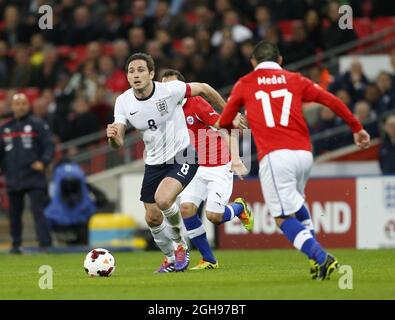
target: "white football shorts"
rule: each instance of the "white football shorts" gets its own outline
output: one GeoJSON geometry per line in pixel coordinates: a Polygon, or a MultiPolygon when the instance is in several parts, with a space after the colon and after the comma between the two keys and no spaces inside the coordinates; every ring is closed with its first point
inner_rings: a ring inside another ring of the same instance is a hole
{"type": "Polygon", "coordinates": [[[180,203],[192,203],[198,207],[201,203],[207,199],[206,206],[206,211],[217,213],[223,213],[232,193],[233,187],[233,174],[231,171],[231,164],[230,162],[225,165],[212,167],[199,166],[198,170],[194,178],[180,194],[180,203]]]}
{"type": "Polygon", "coordinates": [[[271,152],[262,158],[260,162],[259,174],[261,186],[265,200],[270,212],[273,217],[287,216],[295,213],[301,208],[305,201],[305,195],[304,190],[312,168],[313,162],[313,157],[311,152],[302,150],[291,150],[285,149],[271,152]]]}

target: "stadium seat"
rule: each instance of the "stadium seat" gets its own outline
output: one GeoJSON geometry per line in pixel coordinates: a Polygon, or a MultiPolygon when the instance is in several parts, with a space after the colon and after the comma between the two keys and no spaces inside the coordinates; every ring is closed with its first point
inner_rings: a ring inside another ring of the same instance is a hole
{"type": "Polygon", "coordinates": [[[25,88],[20,91],[26,95],[28,99],[30,104],[34,103],[35,100],[40,96],[40,92],[39,88],[35,87],[28,87],[30,88],[25,88]]]}
{"type": "Polygon", "coordinates": [[[294,33],[294,29],[302,24],[302,20],[282,20],[278,22],[278,26],[283,36],[284,41],[291,41],[294,33]]]}
{"type": "Polygon", "coordinates": [[[2,101],[6,99],[7,95],[7,91],[3,89],[0,89],[0,101],[2,101]]]}
{"type": "Polygon", "coordinates": [[[373,30],[372,29],[372,21],[368,18],[355,18],[353,21],[353,25],[355,33],[357,34],[358,38],[362,38],[367,36],[371,34],[373,30]]]}

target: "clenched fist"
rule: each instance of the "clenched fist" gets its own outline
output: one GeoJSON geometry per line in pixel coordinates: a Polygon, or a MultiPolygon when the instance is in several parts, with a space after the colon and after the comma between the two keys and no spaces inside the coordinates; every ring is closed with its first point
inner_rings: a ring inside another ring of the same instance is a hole
{"type": "Polygon", "coordinates": [[[108,124],[107,127],[106,131],[107,137],[107,138],[114,139],[118,134],[118,130],[117,126],[113,123],[112,124],[108,124]]]}

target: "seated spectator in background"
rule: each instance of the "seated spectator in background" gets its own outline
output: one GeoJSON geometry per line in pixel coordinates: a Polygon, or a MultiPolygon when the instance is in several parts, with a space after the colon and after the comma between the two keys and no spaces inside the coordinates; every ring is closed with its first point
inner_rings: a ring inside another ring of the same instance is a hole
{"type": "Polygon", "coordinates": [[[87,100],[83,97],[77,97],[73,103],[73,109],[68,118],[68,133],[67,140],[71,140],[79,138],[84,136],[90,134],[94,133],[100,130],[100,124],[95,113],[90,110],[90,106],[87,100]]]}
{"type": "Polygon", "coordinates": [[[318,65],[314,65],[307,69],[307,77],[317,84],[322,88],[326,90],[328,90],[328,88],[333,78],[332,76],[326,68],[322,68],[318,65]]]}
{"type": "Polygon", "coordinates": [[[145,30],[141,27],[133,27],[129,29],[128,30],[128,39],[129,49],[131,54],[139,52],[145,52],[146,46],[146,34],[145,30]]]}
{"type": "Polygon", "coordinates": [[[224,12],[223,21],[223,26],[221,30],[215,31],[213,35],[211,40],[211,44],[216,47],[220,46],[223,43],[224,39],[229,39],[233,41],[238,44],[248,39],[253,38],[253,34],[251,30],[241,24],[240,20],[239,15],[236,10],[230,9],[224,12]]]}
{"type": "Polygon", "coordinates": [[[9,81],[9,77],[10,71],[12,68],[13,61],[9,54],[8,49],[7,43],[4,41],[0,41],[0,88],[3,88],[8,87],[9,81]]]}
{"type": "Polygon", "coordinates": [[[379,161],[380,167],[383,174],[395,174],[395,114],[390,114],[385,121],[384,126],[384,131],[385,135],[382,141],[381,148],[380,146],[379,161]]]}
{"type": "Polygon", "coordinates": [[[125,72],[119,69],[116,69],[112,57],[108,55],[103,55],[99,60],[99,73],[102,78],[102,83],[104,83],[105,87],[112,92],[123,92],[130,88],[129,84],[125,75],[125,72]]]}
{"type": "Polygon", "coordinates": [[[8,5],[4,11],[4,26],[0,32],[0,39],[6,42],[8,46],[13,47],[19,44],[23,43],[28,44],[32,30],[29,30],[21,19],[19,10],[17,6],[13,5],[8,5]]]}
{"type": "Polygon", "coordinates": [[[308,39],[306,31],[304,26],[297,26],[294,31],[293,37],[291,41],[286,45],[284,53],[284,60],[289,64],[299,61],[312,56],[315,54],[315,49],[313,43],[308,39]]]}
{"type": "Polygon", "coordinates": [[[172,14],[169,9],[169,5],[167,0],[158,0],[155,10],[154,18],[154,22],[152,26],[152,30],[156,30],[158,28],[163,28],[167,29],[172,36],[176,39],[180,39],[188,35],[191,30],[188,24],[183,15],[176,14],[172,14]]]}
{"type": "Polygon", "coordinates": [[[336,1],[331,1],[328,6],[328,9],[327,13],[330,24],[328,28],[324,29],[322,35],[322,41],[324,49],[328,50],[357,39],[356,35],[353,29],[340,29],[338,22],[340,17],[339,10],[339,3],[336,1]]]}
{"type": "Polygon", "coordinates": [[[229,39],[225,39],[220,46],[218,54],[214,56],[209,64],[209,68],[212,78],[210,84],[217,88],[221,88],[230,85],[234,84],[238,77],[239,73],[239,60],[234,58],[237,56],[237,46],[233,41],[229,39]]]}
{"type": "Polygon", "coordinates": [[[214,49],[211,45],[210,38],[211,40],[211,34],[208,28],[200,28],[196,31],[195,35],[195,39],[199,53],[203,55],[206,59],[207,58],[211,57],[214,53],[214,49]]]}
{"type": "Polygon", "coordinates": [[[33,69],[33,76],[32,74],[34,85],[41,89],[48,88],[54,88],[58,81],[59,75],[65,71],[63,63],[59,61],[57,52],[55,47],[50,45],[46,45],[43,50],[43,59],[42,63],[37,66],[33,69]]]}
{"type": "Polygon", "coordinates": [[[79,5],[75,10],[73,15],[74,19],[69,31],[67,35],[69,39],[69,43],[72,45],[84,45],[90,42],[99,38],[100,33],[100,29],[98,25],[92,21],[91,14],[87,6],[83,5],[79,5]]]}
{"type": "Polygon", "coordinates": [[[87,96],[89,100],[93,100],[99,81],[99,76],[97,68],[95,62],[92,60],[88,60],[80,66],[79,71],[74,73],[70,79],[65,90],[69,91],[74,93],[80,90],[84,90],[85,95],[87,96]]]}
{"type": "MultiPolygon", "coordinates": [[[[155,31],[155,40],[159,41],[161,45],[162,50],[165,56],[170,59],[174,58],[176,55],[176,51],[173,45],[171,36],[167,30],[162,28],[160,28],[155,31]]],[[[196,42],[196,40],[194,37],[194,41],[196,42]]]]}
{"type": "Polygon", "coordinates": [[[252,71],[252,68],[250,60],[255,46],[255,44],[253,40],[247,40],[240,44],[240,51],[241,55],[239,73],[239,77],[243,76],[252,71]]]}
{"type": "Polygon", "coordinates": [[[23,88],[27,87],[32,86],[33,82],[33,69],[30,63],[29,54],[27,47],[21,45],[16,48],[15,57],[15,63],[13,67],[9,76],[10,78],[9,86],[13,88],[23,88]]]}
{"type": "Polygon", "coordinates": [[[254,31],[254,36],[258,39],[265,39],[267,34],[267,30],[273,25],[269,8],[267,6],[263,5],[259,5],[255,10],[255,17],[256,25],[254,31]]]}
{"type": "Polygon", "coordinates": [[[357,60],[354,60],[351,64],[349,71],[336,77],[334,82],[330,87],[330,91],[334,92],[340,89],[344,89],[348,91],[351,96],[353,103],[363,98],[364,93],[368,85],[368,80],[363,71],[361,63],[357,60]]]}
{"type": "MultiPolygon", "coordinates": [[[[126,25],[126,27],[129,31],[132,28],[137,27],[142,28],[146,33],[147,37],[151,39],[153,37],[154,25],[154,19],[147,16],[147,2],[144,0],[131,0],[131,10],[130,12],[132,16],[131,22],[126,25]]],[[[135,51],[138,52],[144,52],[142,51],[135,51]]]]}
{"type": "Polygon", "coordinates": [[[117,11],[115,10],[110,10],[106,12],[104,19],[104,23],[101,21],[99,22],[103,24],[101,32],[101,36],[100,38],[106,41],[114,41],[114,40],[125,36],[126,32],[126,30],[123,25],[122,22],[122,17],[118,15],[117,11]]]}
{"type": "Polygon", "coordinates": [[[323,47],[322,42],[322,33],[321,20],[319,15],[317,11],[313,9],[309,9],[305,14],[303,24],[305,28],[307,35],[308,38],[312,43],[315,48],[321,48],[323,47]]]}
{"type": "Polygon", "coordinates": [[[392,110],[395,108],[395,92],[393,91],[392,80],[391,76],[389,73],[385,72],[380,72],[380,73],[377,78],[376,83],[379,90],[380,98],[379,96],[378,104],[378,108],[376,111],[379,115],[387,111],[392,110]]]}
{"type": "Polygon", "coordinates": [[[371,109],[375,111],[378,116],[379,102],[380,96],[380,92],[376,84],[374,83],[372,83],[367,85],[364,95],[364,100],[368,102],[371,107],[371,109]]]}
{"type": "Polygon", "coordinates": [[[375,120],[377,119],[376,115],[374,111],[372,111],[370,106],[366,101],[362,100],[356,103],[354,107],[354,115],[364,126],[364,127],[368,132],[372,138],[380,136],[379,135],[377,123],[375,120]]]}
{"type": "Polygon", "coordinates": [[[113,57],[115,65],[115,68],[122,70],[124,70],[126,62],[129,56],[130,56],[130,52],[129,47],[127,41],[122,39],[118,39],[113,43],[114,53],[113,57]]]}
{"type": "Polygon", "coordinates": [[[351,111],[353,110],[353,106],[352,102],[351,97],[348,91],[344,89],[340,89],[336,91],[335,94],[342,102],[348,106],[351,111]]]}

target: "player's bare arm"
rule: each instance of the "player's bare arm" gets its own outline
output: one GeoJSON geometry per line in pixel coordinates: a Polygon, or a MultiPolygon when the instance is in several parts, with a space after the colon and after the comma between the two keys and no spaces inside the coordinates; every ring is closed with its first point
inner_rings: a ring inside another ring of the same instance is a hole
{"type": "Polygon", "coordinates": [[[189,85],[191,89],[191,96],[203,96],[211,105],[219,107],[222,111],[226,103],[219,93],[209,85],[205,83],[201,83],[193,82],[194,83],[189,83],[189,85]]]}
{"type": "MultiPolygon", "coordinates": [[[[228,146],[229,152],[231,156],[231,171],[235,173],[239,178],[243,180],[243,175],[246,175],[248,173],[248,169],[245,166],[240,157],[238,138],[239,134],[239,130],[232,130],[230,134],[225,130],[221,130],[221,134],[224,138],[228,146]]],[[[219,126],[220,118],[213,126],[218,129],[221,129],[220,124],[219,126]]]]}
{"type": "Polygon", "coordinates": [[[123,146],[124,141],[125,129],[125,125],[120,123],[112,123],[107,126],[106,132],[109,144],[112,148],[117,149],[123,146]]]}

